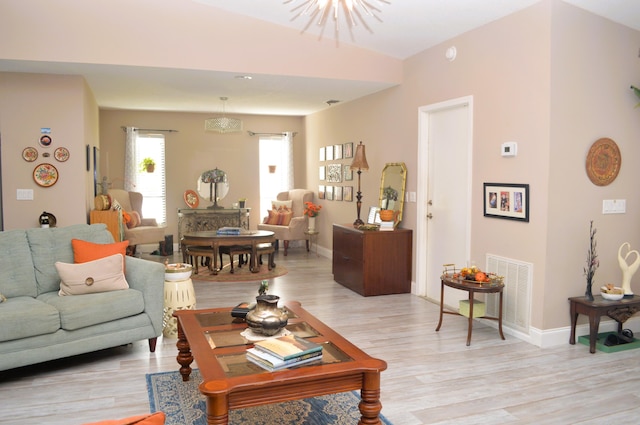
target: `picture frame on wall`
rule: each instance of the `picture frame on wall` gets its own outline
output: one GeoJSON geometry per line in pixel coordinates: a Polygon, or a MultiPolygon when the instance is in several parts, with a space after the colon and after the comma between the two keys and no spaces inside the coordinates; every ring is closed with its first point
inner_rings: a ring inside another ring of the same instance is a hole
{"type": "Polygon", "coordinates": [[[353,172],[350,165],[343,165],[344,182],[345,181],[352,181],[353,179],[353,172]]]}
{"type": "Polygon", "coordinates": [[[348,143],[344,143],[344,158],[353,158],[353,142],[346,142],[348,143]]]}
{"type": "Polygon", "coordinates": [[[333,191],[334,187],[332,186],[325,186],[325,199],[328,200],[333,200],[333,191]]]}
{"type": "Polygon", "coordinates": [[[529,184],[496,183],[483,183],[484,216],[489,217],[529,222],[529,184]]]}
{"type": "Polygon", "coordinates": [[[335,186],[334,189],[334,199],[337,201],[342,201],[343,199],[343,187],[341,186],[335,186]]]}
{"type": "Polygon", "coordinates": [[[330,164],[325,167],[327,167],[326,174],[326,180],[327,182],[336,183],[342,182],[342,164],[330,164]]]}
{"type": "Polygon", "coordinates": [[[343,189],[343,200],[347,202],[352,202],[353,200],[353,186],[344,186],[343,189]]]}
{"type": "Polygon", "coordinates": [[[333,145],[329,146],[326,146],[325,149],[325,159],[328,161],[330,161],[334,159],[334,156],[333,145]]]}
{"type": "Polygon", "coordinates": [[[342,144],[336,144],[334,147],[334,158],[335,160],[339,160],[343,158],[343,154],[342,150],[343,146],[342,144]]]}
{"type": "Polygon", "coordinates": [[[320,162],[325,161],[325,148],[323,147],[319,149],[319,160],[320,162]]]}
{"type": "Polygon", "coordinates": [[[323,181],[324,180],[326,179],[326,171],[325,166],[319,166],[319,180],[323,181]]]}
{"type": "Polygon", "coordinates": [[[318,198],[321,199],[325,199],[325,186],[323,185],[319,185],[318,192],[318,198]]]}

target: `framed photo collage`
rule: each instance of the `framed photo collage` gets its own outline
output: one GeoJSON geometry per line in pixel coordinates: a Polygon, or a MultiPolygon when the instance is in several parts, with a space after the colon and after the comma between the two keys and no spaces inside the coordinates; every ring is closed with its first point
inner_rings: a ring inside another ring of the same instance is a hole
{"type": "Polygon", "coordinates": [[[319,148],[319,180],[327,184],[319,184],[318,193],[319,199],[353,202],[353,185],[349,183],[353,181],[353,173],[350,166],[351,160],[354,154],[354,142],[348,142],[346,143],[326,146],[319,148]],[[348,159],[350,161],[343,161],[348,159]]]}

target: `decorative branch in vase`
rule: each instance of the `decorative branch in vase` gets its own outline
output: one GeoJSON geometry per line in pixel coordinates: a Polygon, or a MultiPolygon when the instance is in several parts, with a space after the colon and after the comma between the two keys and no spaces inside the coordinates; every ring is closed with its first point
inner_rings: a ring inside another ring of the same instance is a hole
{"type": "Polygon", "coordinates": [[[590,221],[590,245],[587,256],[587,261],[586,266],[583,270],[587,281],[585,296],[588,300],[593,301],[594,299],[592,292],[593,278],[596,271],[599,266],[599,262],[596,249],[597,243],[595,238],[596,230],[593,226],[593,221],[590,221]]]}

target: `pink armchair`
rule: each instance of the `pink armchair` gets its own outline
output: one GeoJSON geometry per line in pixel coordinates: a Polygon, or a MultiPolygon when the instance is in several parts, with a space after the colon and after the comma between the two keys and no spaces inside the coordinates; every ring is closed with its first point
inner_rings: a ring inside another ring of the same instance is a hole
{"type": "Polygon", "coordinates": [[[306,189],[294,189],[277,194],[277,201],[286,201],[291,200],[292,217],[288,225],[265,224],[264,222],[258,225],[258,230],[264,230],[273,231],[277,240],[282,240],[284,247],[284,255],[286,256],[289,245],[289,241],[294,240],[306,240],[306,250],[309,251],[309,241],[304,232],[308,227],[308,222],[307,218],[304,214],[305,202],[312,202],[314,198],[314,192],[306,189]]]}

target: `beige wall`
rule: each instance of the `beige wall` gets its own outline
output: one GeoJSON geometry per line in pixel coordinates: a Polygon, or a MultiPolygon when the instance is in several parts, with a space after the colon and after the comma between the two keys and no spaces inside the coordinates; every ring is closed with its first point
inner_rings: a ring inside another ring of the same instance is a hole
{"type": "Polygon", "coordinates": [[[87,222],[88,193],[92,193],[92,180],[86,168],[85,144],[93,146],[97,143],[98,120],[96,104],[82,77],[29,74],[0,73],[0,130],[2,134],[2,175],[4,230],[39,226],[38,219],[43,210],[55,214],[59,227],[87,222]],[[55,166],[59,173],[59,179],[53,186],[45,188],[38,186],[33,179],[33,169],[39,163],[49,163],[55,166]],[[39,146],[40,129],[44,127],[50,127],[53,142],[49,148],[39,146]],[[40,154],[35,162],[27,162],[22,159],[22,151],[27,147],[35,147],[40,154]],[[71,156],[65,163],[54,160],[53,152],[58,147],[67,147],[71,156]],[[17,189],[33,189],[34,199],[30,201],[16,199],[17,189]],[[44,153],[51,154],[47,159],[44,153]]]}
{"type": "MultiPolygon", "coordinates": [[[[202,172],[217,167],[227,172],[230,187],[229,192],[221,204],[228,207],[242,197],[247,197],[247,206],[251,208],[251,226],[255,229],[258,222],[266,215],[266,211],[259,211],[259,178],[258,136],[249,136],[246,130],[269,133],[289,131],[297,133],[294,139],[295,181],[296,187],[306,187],[305,162],[305,131],[302,117],[231,115],[243,120],[244,132],[224,135],[204,130],[204,120],[220,114],[181,113],[119,110],[100,110],[100,136],[101,168],[115,188],[123,188],[125,134],[120,127],[129,126],[146,129],[174,129],[176,133],[165,133],[167,170],[167,234],[172,234],[177,244],[177,209],[188,207],[183,199],[183,193],[189,189],[195,190],[197,180],[202,172]]],[[[204,207],[211,204],[200,201],[204,207]]]]}
{"type": "MultiPolygon", "coordinates": [[[[328,142],[365,141],[370,170],[363,174],[363,209],[376,201],[381,169],[386,162],[405,161],[408,169],[407,191],[416,191],[417,123],[419,106],[470,95],[474,97],[472,233],[471,258],[482,264],[487,253],[533,263],[533,282],[532,327],[543,331],[569,326],[567,298],[583,294],[585,289],[583,273],[588,245],[589,220],[594,220],[598,230],[599,269],[596,275],[597,286],[608,282],[619,283],[621,275],[617,262],[617,248],[627,240],[636,248],[640,247],[638,208],[640,197],[635,187],[640,171],[632,165],[639,156],[637,139],[640,132],[637,101],[628,85],[637,83],[640,67],[637,57],[640,33],[560,2],[543,1],[525,10],[470,32],[419,54],[405,61],[404,85],[307,117],[307,123],[310,187],[317,185],[317,149],[328,142]],[[482,182],[530,183],[531,222],[527,223],[485,218],[482,213],[482,182]],[[590,145],[601,137],[612,137],[618,144],[623,154],[623,165],[618,179],[607,187],[596,187],[586,177],[585,160],[590,145]],[[602,199],[627,199],[627,215],[601,215],[602,199]],[[500,157],[500,144],[507,141],[518,141],[518,157],[506,159],[500,157]],[[444,56],[445,50],[453,44],[458,48],[458,59],[449,63],[444,56]]],[[[329,227],[331,222],[351,222],[355,217],[355,204],[323,201],[321,245],[330,246],[329,227]]],[[[416,228],[416,203],[408,203],[402,227],[416,228]]],[[[631,286],[637,294],[640,290],[637,279],[631,286]]]]}

